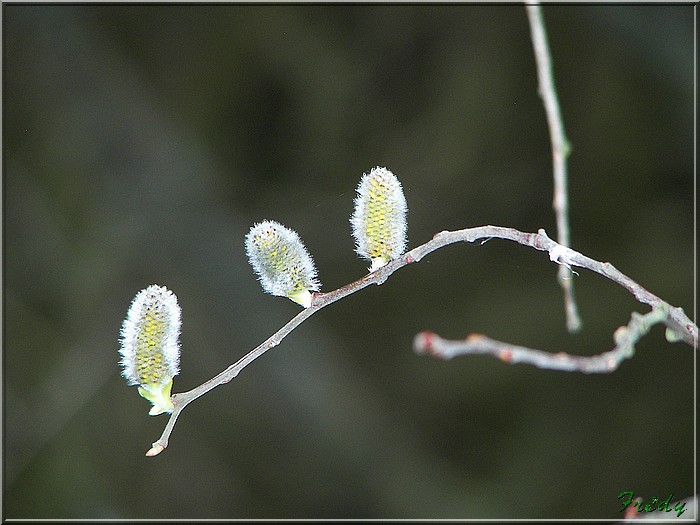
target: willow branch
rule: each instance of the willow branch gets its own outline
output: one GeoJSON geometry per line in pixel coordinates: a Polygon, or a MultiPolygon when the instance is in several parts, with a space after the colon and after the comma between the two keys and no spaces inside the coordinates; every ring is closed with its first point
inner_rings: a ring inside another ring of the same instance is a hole
{"type": "Polygon", "coordinates": [[[497,341],[480,334],[471,334],[464,340],[447,340],[434,333],[426,331],[419,333],[414,340],[414,351],[419,354],[428,354],[438,358],[447,360],[457,356],[486,354],[491,355],[504,362],[512,364],[520,363],[534,365],[536,368],[586,373],[609,373],[615,371],[625,359],[629,359],[634,355],[635,345],[655,324],[664,323],[668,317],[668,309],[663,305],[654,307],[646,316],[633,311],[629,325],[619,327],[614,334],[615,346],[612,350],[593,356],[578,356],[560,352],[554,354],[497,341]]]}
{"type": "Polygon", "coordinates": [[[279,344],[286,336],[317,311],[372,284],[381,285],[398,269],[421,260],[427,255],[445,246],[460,242],[472,242],[497,238],[512,241],[525,246],[549,253],[549,259],[558,264],[582,267],[600,274],[624,287],[641,303],[649,305],[655,310],[666,309],[667,315],[663,322],[675,339],[697,347],[698,328],[685,314],[681,308],[671,306],[636,283],[609,263],[596,261],[550,239],[542,228],[536,233],[526,233],[514,229],[495,226],[483,226],[454,231],[444,231],[437,234],[429,241],[407,252],[399,258],[355,281],[333,291],[314,294],[311,306],[303,310],[264,342],[213,378],[192,390],[172,396],[174,409],[163,433],[148,452],[147,456],[155,456],[166,448],[177,418],[187,405],[219,385],[230,382],[247,366],[266,352],[279,344]]]}
{"type": "MultiPolygon", "coordinates": [[[[545,27],[540,5],[536,2],[526,6],[537,67],[540,97],[542,98],[548,122],[552,147],[553,167],[553,184],[554,188],[553,207],[556,218],[558,243],[570,247],[568,208],[567,168],[567,161],[571,148],[566,137],[553,75],[551,59],[545,27]]],[[[558,280],[563,290],[567,320],[567,327],[570,332],[580,331],[581,323],[573,293],[573,281],[571,271],[564,266],[559,266],[558,280]]]]}

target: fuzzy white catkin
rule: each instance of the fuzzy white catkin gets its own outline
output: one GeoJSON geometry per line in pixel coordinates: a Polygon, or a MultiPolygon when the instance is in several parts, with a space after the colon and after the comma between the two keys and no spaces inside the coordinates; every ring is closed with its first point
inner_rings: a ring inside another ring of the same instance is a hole
{"type": "Polygon", "coordinates": [[[166,288],[154,284],[137,293],[129,308],[121,329],[120,347],[122,374],[130,385],[167,384],[179,372],[181,311],[174,293],[166,288]]]}
{"type": "Polygon", "coordinates": [[[275,221],[266,220],[254,225],[246,236],[245,241],[245,249],[250,263],[257,275],[263,289],[267,293],[277,296],[285,296],[305,307],[309,307],[311,303],[311,291],[318,291],[321,285],[316,276],[317,272],[312,258],[296,232],[275,221]]]}
{"type": "Polygon", "coordinates": [[[407,205],[401,184],[397,178],[389,169],[377,166],[368,173],[363,174],[357,189],[357,195],[354,201],[354,210],[350,220],[357,254],[371,261],[370,271],[374,271],[402,255],[405,251],[407,240],[407,205]]]}

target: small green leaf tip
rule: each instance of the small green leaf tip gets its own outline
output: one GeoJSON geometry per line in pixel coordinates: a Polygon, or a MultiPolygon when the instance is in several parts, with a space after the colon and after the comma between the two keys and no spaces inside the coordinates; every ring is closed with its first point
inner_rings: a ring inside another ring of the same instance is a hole
{"type": "Polygon", "coordinates": [[[245,239],[245,249],[250,263],[257,275],[263,289],[267,293],[277,296],[284,296],[306,308],[311,305],[312,291],[318,291],[321,285],[316,277],[317,273],[313,260],[296,232],[275,221],[267,220],[252,226],[245,239]]]}
{"type": "Polygon", "coordinates": [[[401,184],[395,175],[387,168],[375,167],[368,173],[363,174],[357,189],[357,195],[354,201],[354,211],[350,220],[356,245],[356,254],[371,261],[370,273],[403,254],[407,243],[407,205],[401,184]]]}
{"type": "Polygon", "coordinates": [[[668,342],[673,343],[677,342],[682,341],[682,335],[668,327],[665,331],[665,337],[668,342]]]}
{"type": "Polygon", "coordinates": [[[179,373],[181,311],[175,295],[165,287],[152,285],[137,293],[129,308],[121,329],[120,347],[122,374],[129,385],[139,385],[139,394],[153,403],[150,415],[174,411],[170,395],[174,376],[179,373]]]}
{"type": "Polygon", "coordinates": [[[153,406],[149,412],[149,415],[158,415],[162,413],[171,413],[174,409],[171,397],[171,390],[173,382],[172,377],[168,383],[157,383],[143,384],[138,387],[139,394],[146,399],[152,402],[153,406]]]}

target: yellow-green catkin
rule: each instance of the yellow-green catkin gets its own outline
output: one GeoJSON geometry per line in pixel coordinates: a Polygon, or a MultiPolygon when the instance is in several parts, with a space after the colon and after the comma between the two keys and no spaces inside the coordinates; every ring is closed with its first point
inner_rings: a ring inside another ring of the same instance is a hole
{"type": "Polygon", "coordinates": [[[263,289],[267,293],[277,296],[284,296],[306,308],[311,305],[311,292],[320,290],[321,283],[316,279],[317,272],[312,258],[296,232],[275,221],[267,220],[254,225],[250,230],[245,239],[245,249],[250,263],[257,275],[263,289]]]}
{"type": "Polygon", "coordinates": [[[137,293],[129,308],[121,329],[120,347],[122,374],[130,385],[138,385],[139,394],[154,404],[148,415],[157,415],[165,412],[170,413],[174,409],[171,398],[171,390],[174,376],[179,373],[181,311],[175,295],[165,287],[152,285],[137,293]]]}
{"type": "Polygon", "coordinates": [[[368,173],[363,174],[357,189],[357,195],[354,201],[354,210],[350,220],[357,254],[371,261],[370,272],[376,270],[404,253],[407,241],[407,205],[401,184],[397,178],[389,169],[382,167],[375,167],[368,173]]]}

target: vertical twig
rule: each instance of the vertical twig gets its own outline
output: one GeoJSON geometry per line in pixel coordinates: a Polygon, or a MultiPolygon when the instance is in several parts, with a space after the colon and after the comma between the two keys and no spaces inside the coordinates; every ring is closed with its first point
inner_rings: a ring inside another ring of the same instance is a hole
{"type": "MultiPolygon", "coordinates": [[[[553,77],[551,58],[543,19],[540,4],[533,2],[526,5],[536,62],[539,86],[539,94],[543,101],[547,116],[552,146],[554,187],[553,208],[556,216],[557,232],[557,239],[560,245],[570,247],[568,209],[567,168],[567,159],[570,152],[570,145],[566,137],[553,77]]],[[[558,279],[564,293],[568,330],[573,333],[579,331],[581,327],[581,323],[573,293],[572,271],[564,265],[559,265],[558,279]]]]}

